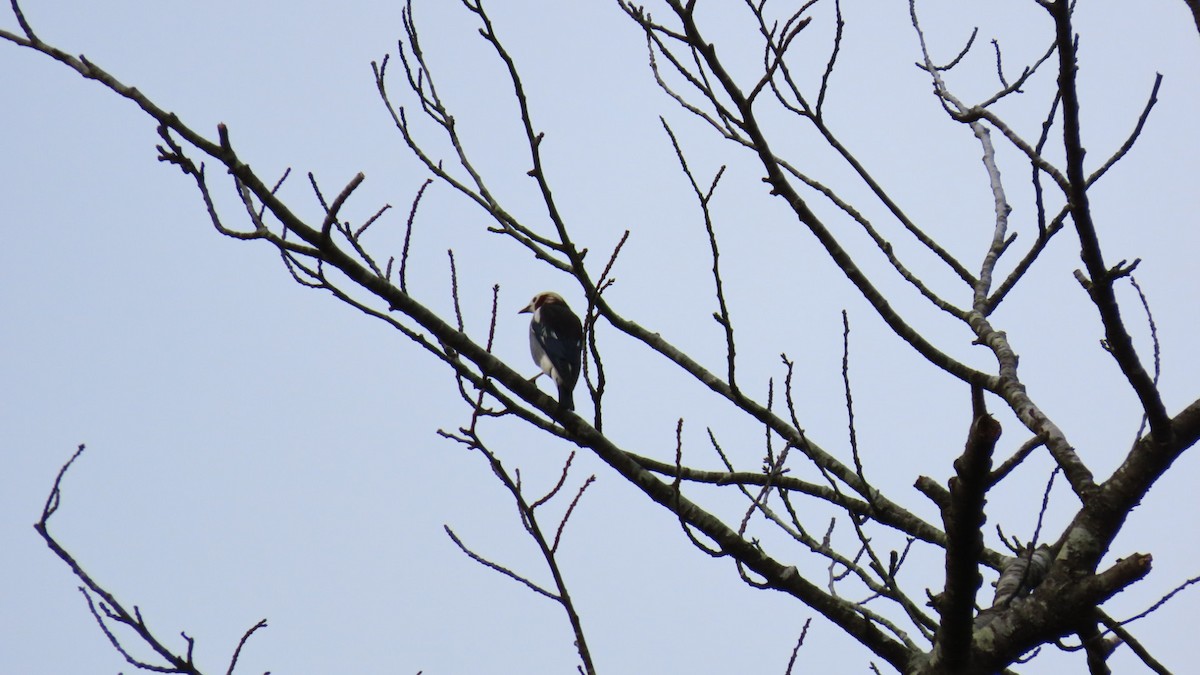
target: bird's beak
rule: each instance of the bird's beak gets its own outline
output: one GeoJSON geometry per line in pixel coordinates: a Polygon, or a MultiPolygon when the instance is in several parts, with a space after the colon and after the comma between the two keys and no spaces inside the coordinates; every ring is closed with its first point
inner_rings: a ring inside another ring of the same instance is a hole
{"type": "Polygon", "coordinates": [[[518,313],[532,313],[533,311],[533,304],[531,301],[531,303],[519,311],[518,313]]]}

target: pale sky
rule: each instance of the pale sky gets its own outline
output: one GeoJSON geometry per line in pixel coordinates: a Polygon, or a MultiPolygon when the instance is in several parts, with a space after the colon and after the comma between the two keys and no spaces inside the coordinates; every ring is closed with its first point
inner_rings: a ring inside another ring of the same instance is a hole
{"type": "MultiPolygon", "coordinates": [[[[52,531],[85,569],[181,651],[188,633],[203,672],[223,672],[240,635],[262,617],[270,623],[243,650],[238,673],[568,673],[578,661],[561,607],[464,557],[442,531],[447,523],[476,551],[544,583],[549,577],[508,496],[481,457],[436,435],[469,419],[447,369],[383,324],[293,282],[270,246],[227,239],[213,231],[191,180],[156,160],[154,124],[133,105],[40,54],[0,44],[0,182],[6,217],[0,256],[0,383],[0,674],[132,673],[95,625],[73,576],[32,530],[59,467],[81,442],[89,448],[68,475],[52,531]]],[[[970,422],[968,393],[893,336],[762,183],[752,157],[717,138],[654,86],[640,33],[611,1],[543,3],[491,1],[489,10],[523,75],[559,204],[596,272],[624,231],[631,230],[609,301],[719,374],[725,362],[703,222],[658,117],[670,122],[702,179],[729,164],[713,206],[725,280],[739,341],[739,382],[765,401],[768,378],[782,379],[781,351],[797,362],[796,403],[809,437],[849,461],[841,383],[841,309],[849,311],[857,435],[868,478],[907,508],[936,523],[936,508],[910,486],[919,474],[946,480],[970,422]]],[[[305,176],[311,170],[329,197],[360,170],[367,179],[343,214],[358,221],[392,203],[371,236],[381,255],[398,255],[410,201],[425,178],[378,99],[369,63],[397,50],[401,3],[42,2],[24,8],[42,39],[95,62],[209,136],[224,121],[241,156],[267,179],[293,167],[284,195],[308,218],[320,213],[305,176]]],[[[731,563],[696,552],[673,519],[596,459],[581,451],[567,489],[597,476],[569,523],[559,556],[600,673],[782,673],[805,619],[814,618],[796,672],[866,673],[873,656],[793,598],[743,585],[731,563]]],[[[1091,193],[1107,260],[1142,258],[1137,276],[1153,308],[1163,356],[1162,393],[1172,414],[1197,397],[1200,133],[1200,40],[1181,0],[1129,3],[1079,2],[1084,135],[1093,168],[1127,137],[1159,71],[1165,80],[1141,142],[1091,193]]],[[[991,236],[992,199],[971,132],[948,120],[931,94],[905,4],[845,1],[846,41],[826,107],[833,128],[920,224],[975,270],[991,236]]],[[[1136,400],[1101,347],[1099,320],[1071,273],[1079,265],[1077,241],[1065,231],[995,317],[1020,354],[1025,383],[1102,479],[1114,468],[1138,430],[1136,400]]],[[[580,288],[486,228],[486,215],[442,185],[432,186],[416,220],[408,288],[424,304],[450,314],[448,248],[454,248],[467,333],[485,340],[493,283],[501,286],[496,354],[533,374],[522,307],[536,291],[557,290],[581,310],[580,288]]],[[[526,223],[546,229],[504,74],[458,2],[415,0],[419,30],[439,86],[492,189],[526,223]]],[[[717,469],[706,428],[744,468],[756,469],[764,452],[762,429],[730,414],[713,395],[610,329],[600,337],[609,379],[604,428],[623,448],[672,460],[677,419],[684,418],[685,462],[717,469]]],[[[1199,570],[1200,543],[1179,509],[1195,504],[1196,451],[1184,456],[1134,513],[1107,561],[1139,551],[1155,555],[1152,575],[1106,605],[1115,618],[1133,616],[1199,570]]],[[[999,39],[1010,75],[1046,48],[1050,23],[1034,4],[1004,16],[969,3],[927,0],[918,4],[935,59],[948,62],[978,25],[977,52],[949,82],[968,101],[996,87],[990,39],[999,39]]],[[[919,254],[803,124],[778,117],[778,151],[862,206],[932,285],[954,290],[954,280],[919,254]]],[[[979,368],[993,367],[985,351],[888,272],[853,224],[818,205],[899,308],[945,350],[979,368]]],[[[487,424],[485,437],[534,494],[553,486],[571,447],[506,420],[487,424]]],[[[1001,550],[994,526],[1029,540],[1051,464],[1042,452],[989,499],[987,545],[1001,550]]],[[[1130,630],[1169,668],[1191,663],[1200,589],[1191,588],[1130,630]]],[[[1000,155],[1020,252],[1036,234],[1026,163],[1005,146],[1000,155]]],[[[760,53],[740,2],[730,18],[713,16],[713,37],[748,78],[760,53]]],[[[998,109],[1031,139],[1039,131],[1049,68],[1024,96],[998,109]]],[[[941,556],[921,548],[900,576],[914,595],[941,580],[941,556]]],[[[775,554],[824,584],[822,563],[760,525],[775,554]]],[[[746,506],[738,494],[692,487],[691,497],[736,522],[746,506]]],[[[804,71],[815,84],[827,57],[828,23],[813,22],[804,71]]],[[[1056,535],[1078,505],[1061,481],[1053,492],[1045,531],[1056,535]]],[[[1021,673],[1084,672],[1079,653],[1042,655],[1021,673]]],[[[1136,295],[1123,286],[1124,315],[1147,360],[1151,344],[1136,295]]],[[[225,175],[209,170],[229,224],[244,226],[225,175]]],[[[1028,437],[1011,414],[1001,414],[1003,457],[1028,437]]],[[[1124,647],[1113,658],[1114,673],[1145,670],[1124,647]]],[[[450,149],[424,124],[429,149],[450,160],[450,149]]],[[[394,100],[412,105],[394,62],[394,100]]],[[[575,394],[585,418],[592,408],[582,384],[575,394]]],[[[904,542],[881,533],[883,550],[904,542]]]]}

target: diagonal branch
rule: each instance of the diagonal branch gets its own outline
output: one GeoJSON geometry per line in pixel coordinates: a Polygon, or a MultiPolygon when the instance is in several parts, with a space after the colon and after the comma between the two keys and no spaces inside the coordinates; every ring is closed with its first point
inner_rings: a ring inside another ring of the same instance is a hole
{"type": "MultiPolygon", "coordinates": [[[[826,123],[821,111],[828,85],[840,48],[844,24],[839,3],[835,3],[835,26],[834,45],[823,76],[816,106],[810,105],[793,76],[783,56],[786,46],[777,40],[763,13],[763,4],[752,9],[761,34],[766,42],[766,48],[779,63],[778,67],[788,91],[798,102],[793,104],[786,100],[779,86],[772,80],[771,84],[779,103],[786,109],[811,122],[827,144],[850,166],[872,193],[913,237],[936,256],[964,281],[972,285],[976,282],[972,274],[951,254],[910,219],[890,195],[826,123]]],[[[888,246],[882,250],[889,257],[889,261],[910,283],[914,283],[923,294],[930,295],[914,278],[910,278],[888,246]]],[[[878,237],[868,226],[868,233],[878,241],[878,237]]],[[[866,227],[865,220],[855,218],[866,227]]],[[[813,3],[809,2],[800,12],[813,3]]],[[[799,177],[798,172],[788,170],[799,177]]],[[[827,198],[832,194],[825,190],[827,198]]]]}
{"type": "Polygon", "coordinates": [[[956,360],[939,350],[901,317],[859,267],[837,239],[812,210],[791,184],[771,149],[764,132],[759,126],[750,101],[742,92],[717,56],[715,48],[703,38],[691,12],[678,0],[668,0],[669,5],[681,20],[689,43],[699,52],[721,86],[722,90],[734,103],[743,120],[743,127],[767,174],[763,181],[771,186],[773,194],[782,197],[798,218],[817,238],[833,261],[892,330],[932,364],[963,381],[991,389],[997,385],[995,379],[956,360]]]}
{"type": "MultiPolygon", "coordinates": [[[[487,460],[494,474],[511,494],[517,506],[523,527],[536,544],[553,578],[556,592],[549,591],[525,577],[507,568],[485,558],[468,549],[448,526],[443,526],[446,532],[460,549],[473,560],[523,584],[538,593],[559,603],[566,613],[575,638],[575,645],[587,675],[595,675],[595,669],[580,618],[561,571],[556,554],[563,528],[587,486],[593,481],[588,480],[580,490],[560,522],[553,544],[548,541],[538,522],[536,508],[557,493],[561,483],[552,489],[546,497],[532,505],[526,500],[521,486],[519,469],[515,479],[504,467],[497,456],[484,443],[476,430],[476,424],[483,410],[477,401],[473,404],[470,427],[459,429],[458,435],[439,430],[439,435],[463,444],[469,448],[480,452],[487,460]]],[[[573,455],[567,461],[563,474],[564,481],[573,455]]]]}
{"type": "Polygon", "coordinates": [[[1200,32],[1200,0],[1183,0],[1192,14],[1198,32],[1200,32]]]}
{"type": "MultiPolygon", "coordinates": [[[[67,472],[85,450],[85,445],[79,445],[75,453],[59,470],[40,517],[34,528],[54,554],[65,563],[83,584],[80,589],[100,628],[118,652],[132,665],[140,669],[164,673],[180,673],[188,675],[203,675],[192,659],[193,640],[183,633],[188,648],[182,655],[172,650],[155,635],[143,618],[137,605],[130,610],[110,592],[93,579],[49,531],[49,521],[61,505],[62,493],[61,484],[67,472]],[[105,618],[130,628],[140,640],[164,661],[166,665],[154,664],[135,658],[105,622],[105,618]],[[93,596],[101,601],[95,603],[93,596]]],[[[267,624],[265,618],[245,633],[239,642],[226,674],[232,675],[242,648],[253,633],[267,624]]]]}

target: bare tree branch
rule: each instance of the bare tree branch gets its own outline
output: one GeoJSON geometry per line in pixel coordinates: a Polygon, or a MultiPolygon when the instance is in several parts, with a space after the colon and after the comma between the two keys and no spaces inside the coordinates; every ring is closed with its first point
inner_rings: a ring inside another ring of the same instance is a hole
{"type": "Polygon", "coordinates": [[[1149,422],[1151,433],[1158,442],[1166,442],[1172,434],[1169,418],[1156,386],[1142,365],[1122,320],[1113,289],[1113,281],[1127,273],[1120,265],[1110,269],[1105,263],[1093,220],[1087,190],[1080,118],[1080,103],[1076,85],[1077,57],[1071,15],[1071,3],[1067,0],[1054,0],[1048,8],[1055,23],[1059,57],[1059,89],[1062,95],[1064,148],[1066,153],[1067,192],[1073,221],[1080,240],[1081,254],[1089,277],[1087,289],[1100,314],[1109,350],[1141,401],[1149,422]]]}
{"type": "MultiPolygon", "coordinates": [[[[34,528],[54,554],[66,564],[83,585],[79,588],[97,624],[113,646],[129,664],[139,669],[163,673],[181,673],[189,675],[203,675],[192,659],[193,640],[183,633],[187,647],[184,653],[173,650],[157,637],[143,618],[140,610],[136,605],[130,610],[112,594],[86,573],[78,562],[49,532],[49,521],[61,505],[62,495],[62,482],[67,472],[84,451],[86,446],[80,444],[72,456],[60,469],[45,503],[41,516],[34,528]],[[109,621],[132,630],[140,643],[154,652],[164,663],[154,663],[135,657],[109,625],[109,621]]],[[[242,636],[226,671],[227,675],[233,675],[241,651],[250,636],[257,630],[266,626],[265,618],[242,636]]]]}
{"type": "Polygon", "coordinates": [[[1193,16],[1198,32],[1200,32],[1200,0],[1184,0],[1185,4],[1187,5],[1193,16]]]}
{"type": "MultiPolygon", "coordinates": [[[[833,24],[815,62],[800,46],[815,34],[814,0],[771,15],[764,0],[747,0],[756,71],[746,75],[741,62],[719,54],[693,0],[664,0],[666,22],[623,0],[618,5],[646,36],[651,72],[669,99],[758,162],[769,188],[892,332],[940,372],[972,387],[972,423],[948,489],[922,475],[916,487],[938,505],[943,527],[926,522],[867,480],[850,383],[848,319],[844,318],[842,372],[850,438],[831,452],[807,436],[794,361],[783,355],[784,378],[752,386],[740,375],[728,291],[734,288],[717,239],[712,203],[725,166],[701,182],[666,117],[660,120],[701,211],[710,250],[717,311],[725,342],[723,377],[664,336],[665,330],[623,313],[610,293],[627,229],[607,259],[590,266],[572,214],[560,208],[543,154],[547,147],[516,61],[480,0],[462,0],[506,78],[520,123],[517,144],[530,163],[541,215],[527,221],[494,191],[464,125],[439,93],[408,2],[404,5],[399,74],[388,79],[389,57],[372,64],[378,93],[407,148],[430,175],[413,197],[399,260],[370,249],[364,235],[391,207],[384,205],[358,225],[342,217],[365,177],[359,172],[329,202],[312,172],[308,174],[321,211],[310,221],[280,193],[287,175],[266,182],[241,159],[225,124],[207,137],[88,60],[42,42],[15,1],[11,2],[21,34],[0,31],[0,39],[48,56],[137,105],[158,127],[159,157],[193,182],[215,230],[237,240],[263,240],[276,249],[291,277],[387,324],[447,366],[471,415],[468,426],[442,434],[480,453],[513,497],[522,525],[537,544],[555,583],[543,585],[474,553],[447,527],[447,534],[468,556],[564,606],[585,673],[596,669],[556,557],[568,522],[595,476],[582,481],[548,537],[535,513],[565,491],[572,459],[567,459],[557,483],[542,498],[527,502],[519,472],[510,472],[482,438],[491,418],[506,417],[591,452],[619,477],[678,520],[685,535],[706,555],[730,560],[740,577],[753,588],[777,590],[803,603],[897,670],[916,675],[1003,671],[1048,643],[1083,651],[1091,672],[1102,673],[1118,640],[1100,633],[1102,623],[1154,670],[1162,667],[1101,609],[1103,602],[1150,573],[1151,555],[1133,552],[1102,569],[1131,511],[1183,453],[1200,441],[1200,399],[1170,417],[1158,389],[1161,364],[1157,328],[1142,289],[1133,283],[1148,317],[1154,352],[1153,374],[1144,367],[1121,317],[1113,285],[1138,264],[1105,264],[1087,191],[1133,148],[1158,100],[1159,76],[1130,134],[1103,164],[1086,174],[1076,64],[1078,50],[1069,0],[1037,0],[1055,20],[1052,44],[1021,68],[993,41],[994,56],[971,51],[978,33],[945,66],[934,62],[912,1],[910,11],[925,72],[943,109],[980,147],[991,212],[972,272],[901,209],[897,200],[830,130],[834,73],[850,43],[840,1],[824,17],[833,24]],[[500,286],[493,283],[491,320],[482,339],[469,309],[468,277],[449,250],[451,308],[439,314],[407,284],[417,209],[431,181],[443,183],[487,214],[484,237],[496,234],[578,286],[585,298],[588,354],[583,373],[596,407],[593,424],[566,410],[494,353],[500,286]],[[1078,236],[1086,273],[1079,273],[1104,325],[1106,346],[1137,396],[1147,424],[1114,473],[1099,483],[1059,425],[1025,388],[1017,352],[996,311],[1070,216],[1078,236]],[[684,417],[677,417],[674,462],[604,433],[601,408],[607,381],[602,358],[621,358],[622,349],[606,350],[609,340],[623,348],[632,344],[710,391],[763,434],[766,457],[749,471],[741,438],[726,453],[709,421],[707,434],[723,468],[709,471],[684,460],[684,417]],[[1028,479],[1014,470],[1043,446],[1055,462],[1031,542],[1000,536],[1015,558],[984,546],[985,502],[990,487],[1028,479]],[[866,200],[774,151],[777,112],[814,130],[816,143],[837,158],[866,200]],[[1005,148],[1032,171],[1038,233],[1020,260],[1001,263],[1012,242],[1005,148]],[[1039,137],[1032,143],[1002,116],[1056,54],[1059,73],[1039,137]],[[944,555],[944,584],[931,619],[899,574],[914,547],[944,555]],[[968,331],[966,341],[924,331],[911,309],[854,247],[861,244],[881,270],[968,331]],[[984,407],[985,391],[997,396],[1031,435],[1009,458],[991,470],[1001,427],[984,407]],[[973,105],[958,99],[948,83],[984,55],[1000,86],[973,105]],[[1066,528],[1041,538],[1058,470],[1081,502],[1066,528]],[[204,162],[231,176],[232,192],[246,212],[247,225],[230,227],[217,208],[204,162]],[[975,615],[983,565],[1001,572],[992,606],[975,615]],[[905,244],[936,262],[955,290],[947,291],[908,259],[905,244]],[[996,362],[987,368],[957,355],[972,337],[996,362]],[[409,106],[395,106],[388,85],[398,76],[409,106]],[[805,578],[803,559],[818,562],[818,576],[805,578]],[[1059,638],[1078,634],[1080,647],[1067,647],[1059,638]],[[1049,134],[1062,117],[1062,143],[1049,134]]],[[[60,471],[37,530],[84,584],[84,596],[102,631],[133,666],[161,672],[195,672],[189,636],[182,651],[157,643],[136,606],[128,611],[92,581],[45,529],[61,498],[59,483],[74,458],[60,471]],[[117,638],[124,625],[156,653],[155,663],[134,657],[117,638]]],[[[228,666],[231,674],[247,641],[266,621],[245,631],[228,666]]],[[[806,621],[787,668],[791,672],[809,625],[806,621]]]]}
{"type": "Polygon", "coordinates": [[[971,660],[972,621],[976,593],[983,581],[977,563],[983,548],[982,528],[985,521],[984,508],[992,454],[1001,433],[1000,425],[988,413],[984,405],[982,389],[972,388],[973,416],[964,452],[955,462],[956,476],[950,480],[950,502],[942,514],[947,535],[945,588],[938,607],[941,617],[933,659],[951,672],[963,672],[971,660]]]}

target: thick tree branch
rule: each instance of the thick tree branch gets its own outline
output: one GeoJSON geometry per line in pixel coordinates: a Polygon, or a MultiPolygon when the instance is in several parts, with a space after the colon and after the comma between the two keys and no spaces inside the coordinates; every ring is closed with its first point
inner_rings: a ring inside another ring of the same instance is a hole
{"type": "Polygon", "coordinates": [[[1192,14],[1198,32],[1200,32],[1200,0],[1183,0],[1192,14]]]}
{"type": "Polygon", "coordinates": [[[1073,568],[1086,570],[1095,568],[1119,532],[1129,514],[1145,497],[1153,485],[1182,454],[1200,441],[1200,399],[1198,399],[1168,421],[1174,431],[1169,442],[1159,443],[1150,433],[1141,439],[1114,473],[1100,487],[1095,499],[1084,506],[1065,530],[1058,543],[1063,548],[1059,558],[1069,558],[1073,568]]]}
{"type": "Polygon", "coordinates": [[[933,660],[951,672],[961,672],[970,661],[972,628],[976,594],[982,583],[978,563],[983,547],[984,508],[992,455],[1001,432],[999,423],[989,415],[983,405],[983,392],[976,387],[972,393],[973,403],[973,417],[964,452],[955,462],[956,476],[950,480],[950,501],[942,513],[947,535],[945,588],[938,608],[941,616],[933,660]]]}
{"type": "MultiPolygon", "coordinates": [[[[678,518],[686,533],[716,557],[729,557],[752,586],[781,590],[813,608],[898,670],[908,673],[999,673],[1023,653],[1067,634],[1086,640],[1094,672],[1102,672],[1106,646],[1096,628],[1098,605],[1150,571],[1147,554],[1129,554],[1107,570],[1099,569],[1129,514],[1181,454],[1200,440],[1200,399],[1170,418],[1157,391],[1157,379],[1144,369],[1120,317],[1112,285],[1132,267],[1106,268],[1087,198],[1087,189],[1131,148],[1157,98],[1158,80],[1130,138],[1091,176],[1085,174],[1075,77],[1076,53],[1067,0],[1038,0],[1056,17],[1056,47],[1010,82],[995,58],[1003,89],[981,105],[967,106],[951,96],[940,75],[951,66],[935,66],[921,41],[925,65],[949,114],[970,127],[981,146],[995,215],[977,276],[972,274],[912,222],[825,126],[824,101],[843,38],[839,5],[833,51],[824,70],[815,108],[807,103],[789,68],[790,47],[808,23],[806,3],[780,28],[763,17],[765,3],[748,0],[765,40],[762,71],[746,94],[696,24],[695,1],[665,0],[681,25],[670,29],[625,1],[619,4],[646,32],[652,59],[660,53],[703,98],[697,107],[671,91],[651,64],[664,89],[725,137],[756,153],[773,195],[779,196],[891,330],[938,369],[972,385],[975,404],[967,443],[947,492],[926,478],[918,482],[941,509],[945,533],[896,504],[865,480],[851,421],[850,466],[806,437],[792,401],[790,361],[788,365],[787,414],[776,414],[773,387],[764,406],[737,386],[732,328],[709,204],[721,172],[708,188],[697,182],[672,134],[677,156],[703,210],[711,250],[719,320],[725,329],[727,377],[718,376],[650,328],[620,314],[605,298],[617,252],[597,279],[569,235],[569,217],[556,206],[535,123],[517,67],[478,0],[462,0],[509,77],[545,216],[538,224],[521,223],[491,192],[436,90],[407,4],[400,61],[422,114],[448,144],[451,169],[420,145],[404,109],[392,106],[385,86],[387,59],[374,68],[380,95],[408,147],[432,174],[484,209],[494,222],[488,226],[578,282],[588,300],[589,347],[599,368],[594,332],[599,318],[662,357],[765,427],[768,454],[761,472],[737,471],[722,451],[726,471],[704,471],[683,465],[681,436],[675,464],[639,456],[600,431],[599,398],[605,385],[600,371],[594,425],[571,413],[491,353],[494,319],[485,346],[466,334],[454,281],[455,318],[443,318],[407,290],[406,267],[414,216],[409,217],[397,286],[392,283],[392,260],[382,269],[358,239],[383,210],[356,230],[337,217],[364,178],[359,173],[328,206],[312,182],[325,211],[313,223],[302,218],[278,194],[282,180],[268,186],[239,156],[223,124],[212,141],[92,63],[41,42],[13,1],[22,35],[0,31],[0,38],[48,55],[132,102],[154,119],[163,140],[159,156],[194,180],[217,231],[241,239],[262,239],[278,249],[292,277],[389,324],[450,367],[473,414],[471,426],[453,437],[481,450],[516,497],[527,530],[541,501],[525,503],[520,487],[478,439],[476,420],[507,414],[553,436],[588,449],[642,493],[678,518]],[[1069,212],[1076,226],[1087,276],[1084,280],[1104,324],[1108,347],[1140,400],[1149,424],[1116,472],[1099,484],[1059,427],[1027,395],[1010,338],[988,318],[1057,232],[1069,212]],[[768,85],[784,109],[813,122],[827,146],[838,152],[895,220],[971,287],[969,310],[952,305],[908,268],[864,214],[828,187],[774,154],[758,116],[768,85]],[[1057,540],[1013,561],[983,546],[985,492],[1043,444],[1084,504],[1057,540]],[[894,270],[935,306],[966,323],[997,360],[996,374],[980,371],[945,353],[895,309],[834,231],[800,195],[808,186],[863,228],[894,270]],[[1067,168],[1060,172],[1042,155],[1057,98],[1038,144],[1028,144],[989,107],[1019,88],[1057,50],[1067,168]],[[1014,238],[1008,232],[1008,205],[990,129],[997,131],[1034,165],[1039,232],[1037,240],[997,290],[991,288],[998,261],[1014,238]],[[879,597],[896,603],[927,639],[935,623],[902,592],[897,573],[914,539],[945,548],[945,577],[933,650],[924,654],[889,614],[866,604],[879,597]],[[1034,436],[994,473],[989,470],[1000,427],[981,406],[983,389],[999,396],[1034,436]],[[187,154],[207,157],[230,173],[252,227],[240,232],[224,227],[210,193],[204,167],[187,154]],[[739,527],[684,496],[685,484],[732,485],[751,501],[739,527]],[[835,507],[852,518],[858,551],[834,547],[832,523],[824,539],[803,529],[808,515],[797,495],[822,508],[835,507]],[[819,587],[780,557],[802,546],[831,562],[828,588],[819,587]],[[1007,595],[973,618],[983,564],[1000,570],[1007,595]],[[1047,175],[1063,189],[1069,204],[1047,226],[1038,179],[1047,175]],[[789,476],[785,459],[797,451],[811,461],[828,486],[789,476]],[[792,539],[789,550],[751,536],[756,512],[792,539]],[[872,521],[905,534],[904,552],[882,555],[872,521]],[[843,580],[870,593],[866,601],[845,599],[843,580]],[[1036,566],[1040,584],[1026,576],[1036,566]]],[[[152,638],[136,607],[129,613],[94,584],[46,532],[45,523],[58,506],[60,473],[37,530],[81,579],[100,626],[114,640],[106,622],[127,624],[149,645],[152,638]]],[[[554,537],[535,536],[552,568],[558,592],[511,575],[561,603],[567,595],[554,561],[566,516],[554,537]]],[[[165,672],[193,672],[190,637],[185,655],[154,649],[167,665],[133,663],[165,672]]],[[[593,671],[577,618],[568,599],[567,608],[588,672],[593,671]]]]}

